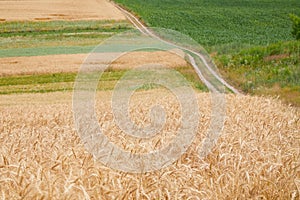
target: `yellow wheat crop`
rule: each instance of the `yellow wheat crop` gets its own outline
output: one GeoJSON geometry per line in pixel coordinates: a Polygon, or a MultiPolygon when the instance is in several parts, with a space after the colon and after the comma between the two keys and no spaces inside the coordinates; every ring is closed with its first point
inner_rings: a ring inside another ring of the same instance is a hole
{"type": "MultiPolygon", "coordinates": [[[[300,173],[300,127],[299,112],[294,108],[282,104],[276,99],[258,97],[227,95],[227,115],[224,128],[218,141],[211,154],[201,160],[197,153],[208,128],[211,110],[210,95],[206,93],[197,94],[200,112],[198,135],[189,150],[174,164],[158,171],[141,174],[131,174],[114,170],[93,159],[92,155],[86,151],[74,128],[71,93],[49,93],[40,94],[2,95],[0,101],[0,199],[299,199],[300,173]]],[[[113,117],[110,105],[111,92],[102,92],[98,93],[97,114],[101,127],[106,135],[114,142],[121,147],[128,150],[145,152],[150,149],[159,148],[172,140],[172,133],[176,133],[176,129],[180,115],[177,104],[172,96],[166,97],[157,92],[137,92],[132,98],[131,107],[132,119],[138,124],[148,123],[147,108],[157,101],[167,108],[167,121],[160,136],[156,136],[148,141],[143,141],[130,138],[120,131],[112,121],[113,117]]]]}

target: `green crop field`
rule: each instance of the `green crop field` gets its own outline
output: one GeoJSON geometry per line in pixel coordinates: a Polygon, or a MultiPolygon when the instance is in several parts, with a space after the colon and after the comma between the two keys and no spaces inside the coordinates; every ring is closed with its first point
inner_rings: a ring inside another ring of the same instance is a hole
{"type": "Polygon", "coordinates": [[[202,0],[153,0],[149,1],[141,0],[117,0],[115,1],[125,6],[141,17],[144,22],[149,26],[166,28],[175,30],[188,35],[206,47],[217,45],[232,43],[259,44],[265,44],[272,43],[284,40],[291,40],[292,36],[290,32],[291,24],[288,14],[291,13],[300,14],[300,0],[212,0],[208,1],[202,0]]]}
{"type": "Polygon", "coordinates": [[[300,14],[300,0],[294,0],[213,0],[209,1],[199,0],[177,0],[173,1],[167,0],[162,1],[158,0],[147,1],[141,0],[116,0],[116,2],[128,9],[142,19],[147,26],[167,28],[175,30],[189,36],[203,46],[213,56],[214,60],[223,76],[232,84],[243,92],[253,94],[280,96],[284,101],[300,106],[300,49],[299,42],[295,41],[291,33],[292,29],[292,23],[289,17],[289,13],[300,14]]]}

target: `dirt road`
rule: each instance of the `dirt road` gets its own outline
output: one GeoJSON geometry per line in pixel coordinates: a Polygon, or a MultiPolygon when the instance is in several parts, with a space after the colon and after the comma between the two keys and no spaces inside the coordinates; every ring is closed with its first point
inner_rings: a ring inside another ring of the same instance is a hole
{"type": "Polygon", "coordinates": [[[123,8],[116,4],[115,5],[127,18],[142,34],[147,35],[158,40],[168,44],[172,45],[176,48],[178,48],[187,52],[189,56],[190,62],[190,63],[194,68],[199,77],[206,86],[213,92],[223,92],[222,89],[220,90],[218,85],[223,85],[236,94],[239,94],[239,91],[225,81],[215,70],[216,68],[213,63],[209,60],[208,60],[207,56],[202,53],[197,52],[193,50],[166,40],[157,35],[152,31],[145,26],[139,19],[129,12],[123,8]],[[194,57],[196,57],[200,59],[205,69],[196,62],[195,61],[194,57]],[[209,73],[206,77],[202,72],[206,70],[208,70],[210,74],[209,73]],[[219,82],[216,87],[213,83],[213,82],[217,82],[215,81],[219,82]],[[212,78],[206,78],[209,77],[213,77],[216,79],[214,80],[208,80],[212,78]]]}

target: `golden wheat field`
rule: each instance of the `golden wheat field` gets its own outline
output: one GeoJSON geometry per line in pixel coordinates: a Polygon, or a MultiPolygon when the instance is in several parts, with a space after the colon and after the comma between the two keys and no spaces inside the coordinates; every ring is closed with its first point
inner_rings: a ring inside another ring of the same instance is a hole
{"type": "MultiPolygon", "coordinates": [[[[176,162],[170,166],[158,171],[141,174],[134,174],[117,171],[105,166],[96,160],[85,149],[74,128],[72,108],[72,93],[58,93],[38,94],[2,95],[0,101],[0,153],[0,199],[7,199],[299,199],[300,175],[300,140],[299,133],[300,127],[299,110],[282,104],[276,99],[258,97],[227,95],[226,122],[222,133],[211,154],[200,160],[197,152],[206,133],[210,120],[210,95],[206,93],[197,93],[200,115],[197,137],[188,151],[176,162]]],[[[122,133],[112,121],[113,117],[110,107],[111,92],[105,92],[97,93],[97,115],[101,126],[105,134],[114,142],[128,150],[146,151],[152,148],[159,148],[172,139],[172,135],[161,140],[157,137],[147,141],[132,140],[122,133]]],[[[153,104],[159,102],[169,110],[166,125],[160,134],[177,129],[179,115],[176,100],[171,94],[165,95],[157,89],[136,92],[131,101],[131,113],[133,121],[137,123],[147,123],[147,109],[153,104]]]]}

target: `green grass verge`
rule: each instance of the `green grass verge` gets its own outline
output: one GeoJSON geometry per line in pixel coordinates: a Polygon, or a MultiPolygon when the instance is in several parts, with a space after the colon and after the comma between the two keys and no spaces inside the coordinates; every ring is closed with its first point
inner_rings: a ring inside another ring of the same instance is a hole
{"type": "Polygon", "coordinates": [[[95,47],[96,46],[57,46],[53,47],[45,47],[27,48],[7,49],[0,49],[0,58],[9,57],[29,56],[38,56],[49,55],[68,54],[69,54],[90,53],[95,47]]]}
{"type": "Polygon", "coordinates": [[[22,36],[33,35],[33,36],[37,35],[55,33],[63,33],[78,32],[76,33],[89,31],[96,32],[103,32],[112,31],[117,32],[123,29],[127,29],[132,26],[126,21],[102,20],[87,21],[86,20],[82,21],[50,21],[40,22],[22,21],[2,22],[0,28],[0,37],[22,36]]]}
{"type": "Polygon", "coordinates": [[[243,91],[251,94],[268,95],[278,95],[285,101],[294,105],[300,106],[300,41],[291,41],[289,42],[281,42],[266,46],[261,46],[244,49],[238,53],[221,55],[216,55],[214,58],[221,71],[221,73],[237,87],[242,89],[243,91]]]}
{"type": "MultiPolygon", "coordinates": [[[[0,94],[23,93],[39,93],[59,91],[69,91],[73,90],[74,82],[78,73],[57,73],[55,74],[48,74],[32,75],[16,76],[0,77],[0,94]]],[[[116,71],[112,71],[104,72],[99,83],[99,90],[112,90],[115,84],[122,76],[125,72],[125,70],[118,70],[116,71]]]]}

